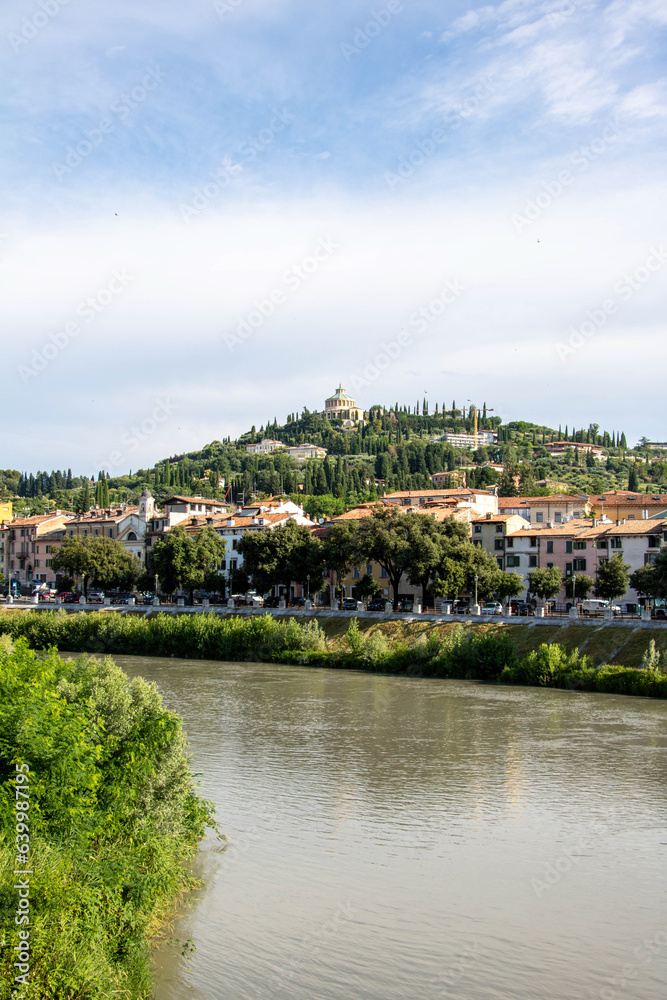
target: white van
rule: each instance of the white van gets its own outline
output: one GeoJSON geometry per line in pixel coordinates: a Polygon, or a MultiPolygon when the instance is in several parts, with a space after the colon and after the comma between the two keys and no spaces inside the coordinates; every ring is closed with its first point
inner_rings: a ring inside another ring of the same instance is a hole
{"type": "Polygon", "coordinates": [[[605,610],[612,609],[614,613],[621,613],[621,608],[617,605],[612,606],[608,600],[598,599],[588,599],[581,601],[579,606],[580,610],[588,614],[602,614],[605,610]]]}

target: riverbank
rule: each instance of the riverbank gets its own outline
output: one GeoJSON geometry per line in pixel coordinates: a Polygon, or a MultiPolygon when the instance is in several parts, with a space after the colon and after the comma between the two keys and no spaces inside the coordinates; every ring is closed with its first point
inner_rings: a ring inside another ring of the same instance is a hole
{"type": "Polygon", "coordinates": [[[667,697],[667,677],[659,669],[660,662],[667,661],[667,628],[651,623],[624,624],[602,623],[489,620],[480,623],[424,616],[387,621],[339,614],[331,616],[178,614],[158,612],[119,613],[97,612],[71,614],[39,611],[0,614],[0,633],[25,638],[33,649],[56,648],[69,651],[236,661],[278,662],[414,676],[455,677],[660,697],[667,697]]]}
{"type": "Polygon", "coordinates": [[[175,900],[198,884],[188,864],[207,825],[213,824],[211,806],[196,795],[180,718],[165,709],[156,687],[139,678],[132,681],[110,660],[83,658],[66,662],[53,651],[41,656],[20,639],[14,645],[3,636],[0,642],[0,766],[4,779],[0,787],[0,918],[4,934],[0,951],[0,1000],[19,994],[26,1000],[61,997],[101,1000],[114,994],[133,1000],[148,1000],[153,993],[150,942],[173,911],[175,900]]]}

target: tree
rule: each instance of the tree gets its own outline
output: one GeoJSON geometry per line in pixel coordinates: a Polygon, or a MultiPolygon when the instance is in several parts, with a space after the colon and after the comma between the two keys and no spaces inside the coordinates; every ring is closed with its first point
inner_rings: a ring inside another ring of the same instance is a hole
{"type": "Polygon", "coordinates": [[[410,561],[411,549],[408,533],[404,520],[406,516],[394,507],[384,507],[378,506],[372,509],[371,515],[358,523],[358,551],[365,558],[377,562],[385,569],[392,589],[394,610],[398,609],[400,581],[410,561]]]}
{"type": "Polygon", "coordinates": [[[553,598],[562,590],[563,580],[562,570],[559,566],[532,570],[528,575],[529,582],[528,586],[529,592],[536,594],[541,600],[548,600],[553,598]]]}
{"type": "Polygon", "coordinates": [[[628,485],[628,491],[633,492],[639,492],[639,481],[637,471],[635,464],[634,464],[629,468],[628,485]]]}
{"type": "Polygon", "coordinates": [[[152,565],[159,577],[162,590],[170,595],[185,586],[188,578],[189,569],[194,560],[194,542],[182,526],[176,526],[161,539],[156,542],[153,551],[152,565]]]}
{"type": "Polygon", "coordinates": [[[322,552],[325,566],[335,573],[337,587],[341,588],[342,580],[349,572],[357,556],[358,542],[358,522],[350,520],[342,520],[333,523],[322,540],[322,552]]]}
{"type": "Polygon", "coordinates": [[[594,581],[585,574],[579,573],[572,576],[569,580],[567,584],[566,590],[570,590],[570,596],[576,600],[582,600],[586,599],[590,591],[594,585],[594,581]]]}
{"type": "Polygon", "coordinates": [[[404,570],[410,583],[422,587],[422,604],[426,605],[429,585],[436,575],[440,566],[446,558],[457,558],[460,554],[462,544],[468,542],[468,527],[450,517],[439,523],[433,516],[414,513],[407,513],[402,516],[409,545],[409,551],[404,570]]]}
{"type": "Polygon", "coordinates": [[[256,589],[262,593],[277,585],[284,586],[287,591],[293,581],[305,586],[309,576],[313,587],[321,581],[324,564],[322,545],[319,540],[313,537],[309,528],[291,519],[276,529],[265,528],[258,531],[246,532],[239,543],[239,553],[243,555],[244,568],[251,578],[256,589]]]}
{"type": "Polygon", "coordinates": [[[370,574],[364,574],[355,587],[358,600],[375,597],[381,594],[381,588],[370,574]]]}
{"type": "Polygon", "coordinates": [[[509,598],[517,596],[525,590],[525,585],[520,574],[499,570],[495,579],[494,592],[498,600],[504,602],[509,598]]]}
{"type": "Polygon", "coordinates": [[[54,555],[52,565],[55,570],[64,569],[73,574],[82,578],[83,593],[87,594],[88,583],[91,579],[96,586],[107,587],[123,586],[130,587],[141,573],[141,562],[137,557],[128,552],[120,542],[111,538],[87,536],[83,538],[75,537],[64,541],[58,552],[54,555]]]}
{"type": "Polygon", "coordinates": [[[514,465],[506,463],[504,471],[499,482],[498,495],[502,497],[514,497],[520,495],[515,481],[516,469],[514,465]]]}
{"type": "Polygon", "coordinates": [[[623,596],[628,589],[630,565],[624,562],[622,554],[617,552],[610,560],[599,565],[595,592],[598,597],[608,600],[623,596]]]}

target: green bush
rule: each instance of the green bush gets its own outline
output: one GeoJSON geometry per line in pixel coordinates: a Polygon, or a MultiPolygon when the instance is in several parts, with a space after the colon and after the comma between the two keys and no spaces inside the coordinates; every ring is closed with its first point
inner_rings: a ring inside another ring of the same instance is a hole
{"type": "Polygon", "coordinates": [[[20,994],[28,1000],[66,998],[97,1000],[112,995],[148,999],[151,989],[148,941],[177,895],[195,883],[184,864],[212,819],[211,806],[196,795],[189,766],[180,719],[163,708],[157,688],[141,679],[130,681],[114,663],[83,659],[64,663],[53,650],[42,656],[28,649],[26,640],[18,640],[15,650],[0,649],[0,919],[7,930],[0,951],[0,999],[12,995],[18,929],[13,922],[18,900],[14,886],[16,819],[15,764],[29,765],[30,805],[29,809],[31,917],[30,942],[32,956],[29,986],[20,994]]]}

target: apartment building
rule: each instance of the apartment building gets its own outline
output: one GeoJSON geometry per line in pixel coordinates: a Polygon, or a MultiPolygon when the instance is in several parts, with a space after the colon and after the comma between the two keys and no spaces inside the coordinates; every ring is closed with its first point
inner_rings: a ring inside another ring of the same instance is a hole
{"type": "Polygon", "coordinates": [[[56,510],[53,514],[38,515],[0,522],[0,563],[5,578],[24,586],[32,581],[47,582],[53,579],[53,572],[51,568],[51,555],[49,544],[42,537],[69,523],[74,515],[56,510]]]}

